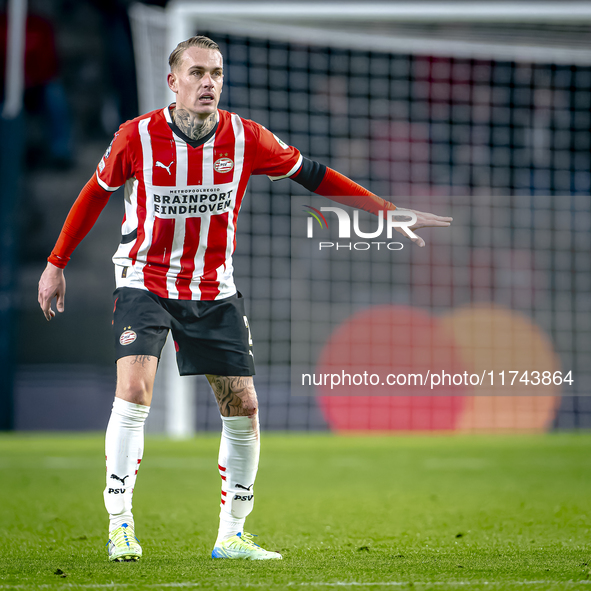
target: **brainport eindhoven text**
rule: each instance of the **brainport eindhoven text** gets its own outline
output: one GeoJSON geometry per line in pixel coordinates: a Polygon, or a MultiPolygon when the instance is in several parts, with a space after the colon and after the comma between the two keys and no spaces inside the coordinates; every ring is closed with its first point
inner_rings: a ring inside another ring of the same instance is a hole
{"type": "MultiPolygon", "coordinates": [[[[408,210],[389,210],[385,212],[380,211],[377,217],[377,227],[376,231],[366,232],[362,231],[359,226],[359,211],[354,209],[352,222],[350,216],[344,209],[337,207],[322,207],[319,212],[331,212],[336,214],[338,223],[338,240],[350,238],[352,234],[364,241],[350,241],[346,242],[334,241],[319,241],[318,246],[319,250],[327,249],[364,251],[369,250],[388,250],[395,251],[402,250],[404,246],[401,242],[392,242],[372,240],[381,236],[385,225],[387,239],[392,239],[392,232],[396,230],[405,234],[412,239],[418,238],[412,231],[410,227],[415,224],[417,220],[415,212],[408,210]]],[[[307,238],[314,238],[314,218],[319,221],[317,216],[307,218],[307,238]]]]}
{"type": "Polygon", "coordinates": [[[202,189],[194,193],[189,190],[185,191],[171,191],[171,193],[183,193],[175,195],[164,195],[154,194],[153,198],[154,204],[154,212],[167,215],[180,215],[187,214],[192,215],[213,214],[222,213],[230,209],[232,202],[232,189],[226,192],[204,192],[207,191],[215,191],[215,189],[202,189]]]}

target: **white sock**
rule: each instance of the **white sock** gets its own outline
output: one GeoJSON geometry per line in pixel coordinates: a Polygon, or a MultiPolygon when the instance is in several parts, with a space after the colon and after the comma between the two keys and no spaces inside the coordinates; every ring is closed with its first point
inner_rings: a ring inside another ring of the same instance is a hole
{"type": "Polygon", "coordinates": [[[132,496],[137,474],[143,453],[144,443],[144,423],[148,415],[150,407],[128,402],[115,397],[110,418],[107,428],[105,443],[106,469],[106,487],[104,493],[105,506],[109,514],[110,521],[109,533],[126,522],[133,526],[132,505],[132,496]]]}
{"type": "Polygon", "coordinates": [[[222,417],[223,423],[218,462],[218,466],[222,480],[222,491],[220,517],[220,524],[216,544],[221,542],[243,531],[246,516],[252,511],[254,502],[254,484],[258,466],[260,450],[259,423],[258,414],[253,417],[222,417]]]}

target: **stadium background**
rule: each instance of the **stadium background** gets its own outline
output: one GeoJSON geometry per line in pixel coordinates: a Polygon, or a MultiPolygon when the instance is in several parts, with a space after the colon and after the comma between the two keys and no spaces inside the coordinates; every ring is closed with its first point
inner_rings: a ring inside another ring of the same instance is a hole
{"type": "MultiPolygon", "coordinates": [[[[451,209],[456,220],[453,238],[425,232],[430,247],[418,253],[407,250],[358,304],[356,311],[378,304],[406,305],[439,316],[469,303],[491,302],[530,320],[549,336],[561,367],[574,370],[575,387],[558,398],[534,428],[588,428],[591,424],[588,373],[591,319],[590,276],[590,184],[591,66],[579,61],[557,63],[508,58],[470,59],[440,52],[436,55],[370,50],[362,48],[288,42],[224,32],[213,26],[198,30],[219,42],[225,57],[226,79],[221,106],[262,123],[285,141],[397,203],[442,214],[451,209]]],[[[26,163],[21,183],[17,311],[14,416],[16,429],[102,429],[107,421],[114,385],[114,367],[111,361],[110,296],[113,284],[110,256],[117,246],[122,207],[116,194],[88,238],[81,244],[67,270],[68,288],[66,314],[47,325],[35,302],[37,280],[71,203],[91,173],[119,123],[138,114],[133,68],[133,50],[124,3],[56,2],[29,3],[53,28],[57,47],[55,75],[27,90],[26,163]],[[51,145],[51,124],[72,128],[65,151],[51,145]]],[[[291,323],[291,194],[303,195],[293,183],[254,178],[241,214],[235,267],[238,287],[249,299],[258,370],[257,383],[264,429],[326,429],[328,425],[315,397],[290,397],[291,323]]],[[[195,429],[219,430],[219,417],[207,385],[197,380],[195,429]]],[[[494,415],[496,405],[515,419],[504,427],[531,428],[533,423],[519,424],[521,399],[500,398],[486,411],[494,415]]],[[[537,43],[566,41],[561,26],[530,27],[529,34],[537,43]]],[[[163,397],[156,397],[148,430],[164,430],[163,397]]],[[[434,418],[441,410],[441,400],[427,403],[427,415],[434,418]]],[[[489,36],[496,31],[470,29],[471,36],[489,36]]],[[[497,30],[497,46],[511,32],[497,30]]],[[[315,305],[330,303],[330,296],[319,295],[315,305]]],[[[162,32],[154,31],[154,44],[162,41],[162,32]]]]}

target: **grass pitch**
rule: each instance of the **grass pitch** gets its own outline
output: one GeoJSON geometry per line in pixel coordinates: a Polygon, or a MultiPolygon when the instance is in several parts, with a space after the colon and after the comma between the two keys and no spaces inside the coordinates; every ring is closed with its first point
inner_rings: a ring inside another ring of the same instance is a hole
{"type": "Polygon", "coordinates": [[[590,588],[591,439],[590,435],[354,437],[326,435],[268,435],[264,434],[254,513],[247,520],[247,530],[258,534],[262,546],[283,552],[284,561],[256,563],[210,559],[216,533],[220,484],[216,463],[219,437],[201,436],[183,443],[148,437],[134,497],[136,531],[145,551],[140,563],[110,564],[105,550],[107,521],[102,502],[105,469],[102,435],[46,436],[9,435],[0,437],[0,589],[146,589],[182,587],[200,589],[356,589],[553,589],[590,588]]]}

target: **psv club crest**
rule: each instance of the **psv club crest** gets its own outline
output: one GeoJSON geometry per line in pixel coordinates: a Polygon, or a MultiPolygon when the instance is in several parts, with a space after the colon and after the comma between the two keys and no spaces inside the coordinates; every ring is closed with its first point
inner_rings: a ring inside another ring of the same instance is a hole
{"type": "Polygon", "coordinates": [[[214,166],[215,171],[219,173],[226,173],[231,171],[234,167],[234,162],[230,158],[224,157],[219,159],[215,161],[214,166]]]}
{"type": "Polygon", "coordinates": [[[133,343],[137,338],[137,334],[135,331],[131,330],[125,330],[121,335],[119,340],[120,344],[124,346],[133,343]]]}

